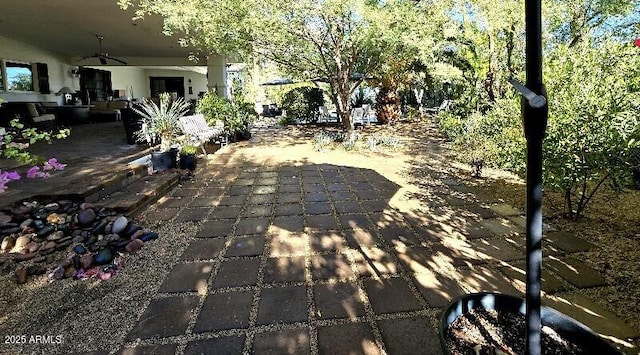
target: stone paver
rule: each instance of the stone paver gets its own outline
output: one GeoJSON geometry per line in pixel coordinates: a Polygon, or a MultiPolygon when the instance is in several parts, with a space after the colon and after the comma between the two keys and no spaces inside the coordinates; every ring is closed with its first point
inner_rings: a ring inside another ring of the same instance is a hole
{"type": "Polygon", "coordinates": [[[217,288],[228,287],[233,287],[253,285],[256,284],[258,276],[259,260],[258,258],[253,258],[251,259],[227,260],[222,263],[213,283],[213,287],[217,288]]]}
{"type": "Polygon", "coordinates": [[[163,337],[180,335],[184,333],[190,321],[191,315],[198,303],[198,297],[187,296],[189,297],[174,297],[157,299],[152,301],[140,318],[137,324],[127,336],[127,340],[144,339],[155,337],[163,337]]]}
{"type": "Polygon", "coordinates": [[[416,317],[414,318],[383,320],[378,323],[386,349],[388,354],[415,354],[434,355],[441,354],[439,337],[435,328],[430,325],[430,320],[425,317],[416,317]]]}
{"type": "Polygon", "coordinates": [[[606,282],[599,272],[593,269],[585,263],[574,258],[564,258],[562,259],[551,258],[543,260],[543,268],[547,268],[574,285],[581,288],[592,287],[605,285],[606,282]]]}
{"type": "Polygon", "coordinates": [[[268,258],[265,266],[264,283],[284,282],[305,282],[305,256],[292,257],[286,257],[268,258]]]}
{"type": "Polygon", "coordinates": [[[365,354],[369,355],[382,354],[377,345],[370,325],[366,323],[358,323],[356,324],[347,324],[322,327],[318,328],[318,346],[320,354],[365,354]]]}
{"type": "Polygon", "coordinates": [[[181,260],[188,261],[192,261],[212,259],[216,259],[223,248],[225,244],[225,238],[211,238],[209,239],[197,239],[190,243],[189,245],[182,255],[181,260]]]}
{"type": "MultiPolygon", "coordinates": [[[[402,167],[375,156],[365,164],[376,168],[357,168],[358,160],[316,164],[311,157],[296,157],[302,150],[283,156],[281,148],[291,139],[274,130],[255,134],[251,141],[231,146],[226,153],[217,155],[207,178],[196,176],[193,186],[179,188],[149,215],[150,221],[177,220],[200,226],[189,244],[128,336],[122,349],[134,353],[197,353],[311,354],[373,354],[440,354],[439,342],[433,319],[452,299],[468,292],[493,291],[521,296],[524,289],[524,238],[521,212],[488,196],[479,196],[460,178],[453,178],[434,168],[418,193],[395,174],[402,167]]],[[[606,284],[600,274],[581,261],[576,253],[591,250],[596,246],[567,233],[546,231],[542,284],[546,303],[580,320],[600,333],[626,340],[640,335],[607,310],[573,290],[606,284]]]]}
{"type": "Polygon", "coordinates": [[[253,291],[241,291],[237,292],[228,292],[208,295],[203,305],[193,331],[197,333],[248,327],[249,323],[249,314],[253,297],[253,291]]]}
{"type": "Polygon", "coordinates": [[[545,235],[546,239],[562,250],[571,253],[587,251],[594,249],[596,246],[570,233],[564,232],[547,232],[545,235]]]}
{"type": "Polygon", "coordinates": [[[233,226],[234,220],[229,219],[223,220],[219,220],[209,221],[205,222],[201,227],[199,232],[197,233],[196,237],[201,238],[217,237],[226,236],[230,234],[233,226]]]}
{"type": "Polygon", "coordinates": [[[341,318],[353,318],[365,315],[365,311],[364,304],[360,296],[359,289],[355,284],[347,282],[336,282],[338,283],[317,284],[314,288],[314,294],[317,312],[317,317],[322,319],[341,318]]]}
{"type": "Polygon", "coordinates": [[[196,291],[201,292],[205,291],[208,278],[213,269],[213,264],[206,262],[199,262],[195,263],[191,263],[177,264],[172,270],[160,287],[158,292],[192,292],[196,291]]]}
{"type": "Polygon", "coordinates": [[[213,353],[228,354],[237,354],[242,353],[245,341],[244,336],[229,336],[225,337],[215,338],[190,342],[187,345],[184,352],[185,355],[197,355],[213,353]],[[215,349],[215,351],[211,350],[215,349]]]}
{"type": "Polygon", "coordinates": [[[365,281],[364,284],[372,307],[376,314],[380,314],[396,312],[405,312],[418,310],[422,307],[418,299],[412,293],[408,283],[404,280],[400,278],[393,278],[380,280],[370,279],[365,281]]]}
{"type": "Polygon", "coordinates": [[[262,254],[264,249],[265,241],[265,236],[253,235],[255,236],[239,236],[232,239],[226,254],[227,257],[242,256],[257,256],[262,254]]]}
{"type": "Polygon", "coordinates": [[[306,297],[306,290],[304,286],[291,286],[287,287],[281,287],[267,288],[263,289],[261,296],[260,305],[258,311],[257,324],[288,323],[307,321],[308,315],[306,297]]]}
{"type": "Polygon", "coordinates": [[[264,354],[280,354],[303,355],[310,354],[310,338],[308,330],[298,329],[294,329],[277,332],[265,332],[256,334],[253,346],[252,353],[257,355],[264,354]]]}

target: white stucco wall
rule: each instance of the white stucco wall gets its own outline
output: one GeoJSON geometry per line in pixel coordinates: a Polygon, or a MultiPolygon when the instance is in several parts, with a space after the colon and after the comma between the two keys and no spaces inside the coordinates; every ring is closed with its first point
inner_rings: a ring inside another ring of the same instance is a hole
{"type": "Polygon", "coordinates": [[[62,102],[61,96],[54,95],[62,86],[67,86],[77,90],[79,89],[79,80],[70,74],[70,69],[75,66],[69,64],[69,59],[57,53],[48,51],[20,42],[4,37],[0,36],[0,59],[12,61],[34,63],[46,63],[48,67],[49,82],[51,94],[41,94],[38,92],[28,92],[0,91],[0,98],[6,101],[51,101],[62,102]]]}

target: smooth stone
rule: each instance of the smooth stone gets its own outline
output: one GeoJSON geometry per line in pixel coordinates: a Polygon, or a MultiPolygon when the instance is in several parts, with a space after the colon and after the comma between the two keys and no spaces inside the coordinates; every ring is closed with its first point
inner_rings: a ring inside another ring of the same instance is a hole
{"type": "Polygon", "coordinates": [[[33,258],[32,261],[34,263],[41,263],[47,260],[47,257],[43,255],[33,258]]]}
{"type": "Polygon", "coordinates": [[[3,224],[10,223],[12,219],[12,216],[4,214],[0,214],[0,224],[3,224]]]}
{"type": "Polygon", "coordinates": [[[9,234],[19,233],[20,232],[20,228],[18,227],[11,227],[13,228],[4,229],[2,234],[6,235],[9,234]]]}
{"type": "Polygon", "coordinates": [[[71,235],[75,237],[77,236],[81,236],[82,230],[80,229],[74,229],[71,233],[71,235]]]}
{"type": "Polygon", "coordinates": [[[31,208],[23,205],[24,206],[19,206],[13,209],[12,212],[13,214],[18,215],[23,215],[29,213],[31,210],[31,208]]]}
{"type": "Polygon", "coordinates": [[[47,226],[46,226],[36,232],[38,238],[44,238],[55,231],[55,229],[53,226],[49,225],[47,226]]]}
{"type": "Polygon", "coordinates": [[[80,206],[79,206],[81,210],[93,209],[92,208],[94,207],[93,204],[89,203],[85,203],[87,202],[80,204],[80,206]]]}
{"type": "Polygon", "coordinates": [[[87,249],[83,246],[79,244],[75,246],[74,245],[73,251],[78,254],[85,254],[87,253],[87,249]]]}
{"type": "Polygon", "coordinates": [[[103,239],[104,240],[100,240],[95,243],[94,246],[95,247],[99,249],[105,248],[108,244],[108,242],[107,241],[103,239]]]}
{"type": "Polygon", "coordinates": [[[92,227],[93,228],[91,232],[95,234],[98,234],[105,233],[105,227],[107,226],[108,222],[105,220],[102,220],[95,222],[92,227]]]}
{"type": "Polygon", "coordinates": [[[50,211],[56,211],[60,209],[60,205],[57,203],[50,203],[44,206],[45,210],[50,211]]]}
{"type": "Polygon", "coordinates": [[[71,242],[73,241],[70,240],[60,243],[56,246],[56,250],[61,251],[59,250],[63,250],[70,246],[73,243],[71,242]]]}
{"type": "Polygon", "coordinates": [[[96,243],[98,240],[98,236],[92,235],[86,240],[86,245],[90,245],[96,243]]]}
{"type": "Polygon", "coordinates": [[[80,235],[76,235],[78,236],[73,237],[72,241],[75,243],[79,243],[83,242],[85,238],[80,235]]]}
{"type": "Polygon", "coordinates": [[[57,243],[61,244],[70,241],[72,242],[72,237],[70,236],[66,236],[62,238],[58,240],[57,239],[57,243]]]}
{"type": "Polygon", "coordinates": [[[110,263],[113,259],[113,254],[110,249],[106,248],[96,254],[93,258],[93,262],[97,265],[104,265],[110,263]]]}
{"type": "Polygon", "coordinates": [[[44,227],[46,225],[44,221],[39,219],[37,219],[33,221],[33,225],[36,229],[40,229],[44,227]]]}
{"type": "Polygon", "coordinates": [[[80,226],[86,227],[91,225],[96,218],[96,215],[93,209],[83,209],[77,215],[80,226]]]}
{"type": "Polygon", "coordinates": [[[101,250],[101,247],[96,245],[95,242],[94,244],[88,245],[87,244],[87,248],[91,253],[95,253],[101,250]]]}
{"type": "Polygon", "coordinates": [[[46,219],[48,223],[53,224],[61,224],[65,222],[65,218],[61,216],[56,213],[52,213],[48,215],[46,219]]]}
{"type": "Polygon", "coordinates": [[[22,228],[22,229],[30,227],[33,224],[34,220],[32,219],[26,219],[20,224],[20,228],[22,228]]]}
{"type": "Polygon", "coordinates": [[[57,226],[57,230],[65,232],[65,234],[69,232],[69,223],[68,225],[65,221],[57,226]]]}
{"type": "Polygon", "coordinates": [[[48,236],[47,237],[46,239],[49,241],[56,241],[62,239],[64,236],[64,232],[60,231],[56,231],[48,236]]]}
{"type": "Polygon", "coordinates": [[[140,238],[145,232],[143,229],[140,229],[138,230],[130,236],[130,238],[131,240],[140,238]]]}
{"type": "Polygon", "coordinates": [[[14,260],[19,262],[24,261],[30,260],[36,257],[37,256],[36,253],[27,253],[23,254],[19,254],[15,256],[14,260]]]}
{"type": "Polygon", "coordinates": [[[15,272],[17,284],[23,284],[27,282],[28,277],[28,273],[27,268],[21,267],[22,268],[18,268],[15,272]]]}
{"type": "Polygon", "coordinates": [[[77,270],[81,269],[82,265],[80,261],[80,256],[76,255],[71,258],[71,260],[73,264],[74,269],[77,270]]]}
{"type": "Polygon", "coordinates": [[[132,240],[126,245],[125,250],[126,251],[130,253],[136,252],[136,251],[141,249],[143,247],[144,243],[141,239],[136,239],[132,240]]]}
{"type": "Polygon", "coordinates": [[[59,265],[48,275],[51,280],[58,280],[62,278],[63,278],[64,274],[65,268],[59,265]]]}
{"type": "Polygon", "coordinates": [[[28,252],[31,253],[35,253],[40,248],[40,244],[35,242],[30,242],[25,246],[28,252]]]}
{"type": "Polygon", "coordinates": [[[89,254],[85,254],[80,257],[80,259],[81,267],[84,269],[88,269],[92,266],[93,260],[93,255],[89,254]]]}
{"type": "Polygon", "coordinates": [[[132,222],[129,222],[129,223],[124,230],[120,234],[127,238],[129,238],[135,233],[139,230],[141,230],[141,227],[136,224],[132,222]]]}
{"type": "Polygon", "coordinates": [[[144,242],[148,242],[146,241],[157,239],[158,237],[158,233],[154,232],[146,232],[148,233],[144,233],[139,239],[143,241],[144,242]]]}
{"type": "Polygon", "coordinates": [[[128,222],[127,218],[123,216],[119,216],[113,223],[112,229],[111,232],[117,234],[121,233],[127,226],[128,222]]]}
{"type": "Polygon", "coordinates": [[[34,218],[42,220],[46,220],[49,214],[49,212],[40,210],[40,211],[37,212],[32,214],[34,218]]]}
{"type": "Polygon", "coordinates": [[[116,248],[118,251],[122,251],[125,250],[126,246],[128,245],[130,241],[128,240],[121,240],[116,243],[116,248]]]}
{"type": "Polygon", "coordinates": [[[29,236],[23,235],[16,239],[14,246],[14,249],[18,249],[19,250],[23,248],[28,244],[31,242],[31,238],[29,236]]]}
{"type": "Polygon", "coordinates": [[[16,240],[15,237],[11,236],[8,236],[3,239],[1,244],[0,246],[0,250],[5,251],[7,251],[13,248],[15,245],[16,240]]]}

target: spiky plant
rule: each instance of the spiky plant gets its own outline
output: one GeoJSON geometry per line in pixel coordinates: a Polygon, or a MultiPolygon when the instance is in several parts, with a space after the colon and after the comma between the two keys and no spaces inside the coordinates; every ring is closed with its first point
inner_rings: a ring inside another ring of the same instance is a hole
{"type": "Polygon", "coordinates": [[[181,98],[171,101],[168,93],[161,93],[159,105],[152,101],[147,99],[143,99],[142,103],[132,109],[142,118],[142,129],[136,133],[136,137],[140,140],[146,140],[150,143],[155,141],[159,136],[160,140],[160,147],[161,151],[168,151],[181,130],[179,123],[179,119],[185,115],[189,111],[190,105],[181,98]]]}

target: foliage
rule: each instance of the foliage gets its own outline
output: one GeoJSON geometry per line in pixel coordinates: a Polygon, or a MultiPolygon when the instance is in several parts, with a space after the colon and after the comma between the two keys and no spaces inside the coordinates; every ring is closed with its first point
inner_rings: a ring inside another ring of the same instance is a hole
{"type": "Polygon", "coordinates": [[[181,146],[180,153],[183,155],[195,155],[197,148],[195,145],[187,144],[181,146]]]}
{"type": "MultiPolygon", "coordinates": [[[[50,142],[54,139],[62,139],[67,137],[70,133],[70,129],[65,129],[54,132],[43,132],[33,128],[27,128],[16,119],[11,121],[9,126],[5,132],[0,136],[0,157],[14,160],[20,163],[32,165],[28,170],[26,174],[27,178],[42,178],[50,176],[52,172],[65,169],[66,164],[62,164],[55,158],[46,159],[43,157],[30,153],[28,149],[31,145],[39,141],[43,141],[50,142]]],[[[21,178],[20,174],[16,171],[4,171],[0,169],[0,193],[6,192],[9,181],[17,180],[21,178]]]]}
{"type": "Polygon", "coordinates": [[[232,106],[229,100],[219,96],[213,92],[207,92],[198,102],[196,108],[196,112],[204,115],[206,120],[209,125],[215,125],[219,121],[225,122],[227,116],[231,115],[232,110],[232,106]]]}
{"type": "MultiPolygon", "coordinates": [[[[197,104],[196,112],[204,114],[209,125],[214,125],[218,122],[222,122],[225,130],[227,134],[233,137],[238,133],[244,133],[248,132],[250,126],[253,122],[256,115],[252,105],[243,101],[233,101],[220,97],[212,92],[207,92],[197,104]]],[[[235,97],[240,100],[242,99],[242,94],[235,97]]]]}
{"type": "Polygon", "coordinates": [[[554,52],[547,70],[551,112],[547,136],[545,140],[545,181],[549,186],[562,190],[565,195],[567,213],[570,217],[579,218],[594,195],[605,182],[611,182],[613,187],[620,187],[632,168],[632,152],[639,147],[640,129],[638,114],[640,107],[640,58],[637,47],[607,41],[598,45],[583,43],[572,46],[562,45],[554,52]]]}
{"type": "Polygon", "coordinates": [[[32,77],[30,73],[21,73],[14,76],[10,82],[9,80],[8,86],[10,90],[27,91],[32,91],[34,90],[33,86],[32,77]]]}
{"type": "Polygon", "coordinates": [[[153,100],[144,99],[137,107],[132,108],[142,119],[142,129],[135,133],[138,139],[150,142],[154,141],[156,136],[161,139],[160,146],[161,151],[168,151],[171,146],[174,142],[181,130],[179,120],[182,117],[189,111],[189,103],[185,102],[183,98],[179,98],[172,102],[168,93],[162,93],[160,96],[160,102],[158,106],[153,100]]]}
{"type": "Polygon", "coordinates": [[[319,152],[323,152],[327,151],[334,141],[334,137],[330,134],[326,132],[322,131],[321,131],[314,134],[312,142],[313,142],[314,149],[319,152]]]}
{"type": "Polygon", "coordinates": [[[369,150],[374,152],[384,150],[380,148],[396,150],[401,148],[402,144],[400,140],[396,137],[391,135],[383,134],[371,134],[367,139],[366,144],[369,150]]]}
{"type": "Polygon", "coordinates": [[[319,109],[319,107],[324,105],[324,99],[322,90],[318,88],[306,86],[292,89],[284,93],[282,100],[282,108],[287,112],[287,122],[290,123],[297,118],[300,119],[306,119],[311,117],[315,117],[319,109]]]}

